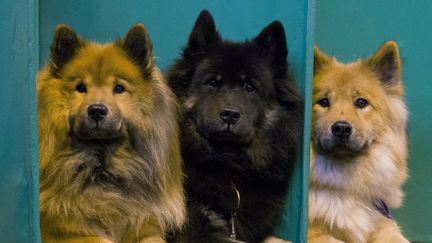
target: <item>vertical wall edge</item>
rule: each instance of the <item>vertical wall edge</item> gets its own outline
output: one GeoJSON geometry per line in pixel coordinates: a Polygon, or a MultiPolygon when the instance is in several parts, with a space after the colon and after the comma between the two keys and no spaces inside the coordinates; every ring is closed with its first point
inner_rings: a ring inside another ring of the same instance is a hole
{"type": "Polygon", "coordinates": [[[40,243],[39,197],[39,176],[38,153],[38,143],[37,120],[37,108],[36,85],[36,75],[39,65],[39,0],[27,0],[28,12],[28,17],[27,21],[28,25],[28,34],[27,46],[29,54],[27,62],[27,67],[28,96],[29,126],[28,132],[29,134],[29,153],[30,173],[29,190],[28,188],[29,196],[29,220],[30,224],[29,227],[31,242],[40,243]]]}
{"type": "Polygon", "coordinates": [[[313,51],[315,39],[315,0],[305,1],[306,7],[306,18],[305,45],[305,61],[306,63],[304,72],[305,76],[304,78],[305,82],[304,91],[304,120],[303,153],[302,155],[303,159],[302,168],[303,172],[302,185],[304,194],[302,196],[303,205],[301,209],[300,222],[299,242],[303,243],[307,243],[308,217],[308,195],[309,173],[310,147],[310,135],[312,112],[312,91],[313,69],[313,51]]]}

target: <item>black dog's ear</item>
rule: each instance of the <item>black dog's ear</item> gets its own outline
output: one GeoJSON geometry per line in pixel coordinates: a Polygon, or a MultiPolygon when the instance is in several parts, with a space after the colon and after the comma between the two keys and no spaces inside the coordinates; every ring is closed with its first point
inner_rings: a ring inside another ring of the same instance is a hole
{"type": "Polygon", "coordinates": [[[401,82],[402,71],[402,67],[401,60],[397,43],[392,41],[388,41],[381,46],[371,57],[366,60],[366,62],[369,66],[377,75],[383,85],[388,86],[396,85],[401,82]]]}
{"type": "Polygon", "coordinates": [[[152,44],[150,40],[149,36],[145,27],[143,24],[136,24],[130,28],[126,34],[123,40],[123,47],[134,62],[137,65],[146,73],[151,70],[153,66],[152,51],[152,44]]]}
{"type": "Polygon", "coordinates": [[[56,28],[54,35],[53,41],[50,48],[50,56],[51,62],[55,71],[58,71],[73,57],[77,50],[81,47],[83,43],[74,30],[68,26],[63,24],[59,24],[56,28]]]}
{"type": "Polygon", "coordinates": [[[209,11],[203,10],[200,14],[195,23],[191,33],[189,37],[188,44],[187,48],[194,52],[201,51],[205,50],[207,46],[221,41],[221,37],[217,31],[213,18],[209,11]]]}
{"type": "Polygon", "coordinates": [[[282,23],[278,21],[274,21],[261,31],[259,35],[252,41],[257,44],[260,49],[261,56],[266,56],[270,57],[273,63],[277,63],[281,64],[286,65],[287,61],[288,50],[287,48],[285,32],[282,23]]]}

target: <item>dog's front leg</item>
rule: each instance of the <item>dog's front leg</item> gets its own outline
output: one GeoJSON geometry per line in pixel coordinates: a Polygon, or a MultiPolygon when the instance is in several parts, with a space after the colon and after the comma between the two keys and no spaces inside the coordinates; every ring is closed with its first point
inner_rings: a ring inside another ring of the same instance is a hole
{"type": "Polygon", "coordinates": [[[55,238],[43,238],[42,241],[44,243],[114,243],[113,241],[100,237],[95,237],[80,237],[62,238],[63,239],[55,238]]]}
{"type": "Polygon", "coordinates": [[[155,218],[150,218],[146,223],[142,225],[137,229],[129,229],[123,237],[121,242],[124,243],[130,243],[134,242],[141,243],[166,243],[166,240],[164,238],[164,234],[160,226],[155,218]]]}
{"type": "Polygon", "coordinates": [[[270,236],[266,238],[263,242],[264,243],[290,243],[292,242],[288,241],[278,238],[274,236],[270,236]]]}
{"type": "Polygon", "coordinates": [[[332,235],[325,229],[317,225],[310,225],[308,231],[308,243],[347,243],[343,241],[338,239],[332,235]]]}
{"type": "Polygon", "coordinates": [[[166,243],[166,242],[162,237],[158,236],[150,236],[152,237],[147,237],[144,239],[139,242],[141,243],[166,243]]]}
{"type": "Polygon", "coordinates": [[[330,235],[324,235],[319,237],[311,239],[308,239],[308,243],[347,243],[339,240],[330,235]]]}

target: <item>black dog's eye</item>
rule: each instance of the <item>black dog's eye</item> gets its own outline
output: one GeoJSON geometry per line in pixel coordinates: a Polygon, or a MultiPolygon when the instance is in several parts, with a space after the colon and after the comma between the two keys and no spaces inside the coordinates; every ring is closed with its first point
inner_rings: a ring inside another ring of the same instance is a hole
{"type": "Polygon", "coordinates": [[[324,107],[329,107],[330,105],[330,103],[328,99],[327,98],[323,98],[321,99],[317,102],[320,106],[326,108],[324,107]]]}
{"type": "Polygon", "coordinates": [[[244,86],[244,90],[251,93],[256,91],[255,85],[254,87],[253,85],[249,83],[245,83],[244,86]]]}
{"type": "Polygon", "coordinates": [[[207,81],[208,86],[213,87],[214,88],[218,86],[218,81],[214,79],[211,79],[207,81]]]}
{"type": "Polygon", "coordinates": [[[368,106],[369,104],[367,100],[363,98],[359,98],[355,101],[354,105],[359,109],[362,109],[368,106]]]}
{"type": "Polygon", "coordinates": [[[114,93],[120,94],[126,91],[124,87],[125,86],[123,86],[119,84],[117,84],[116,86],[115,84],[114,91],[113,89],[114,93]]]}
{"type": "Polygon", "coordinates": [[[75,88],[76,91],[80,93],[85,93],[87,91],[86,87],[83,83],[79,83],[81,84],[78,84],[75,88]]]}

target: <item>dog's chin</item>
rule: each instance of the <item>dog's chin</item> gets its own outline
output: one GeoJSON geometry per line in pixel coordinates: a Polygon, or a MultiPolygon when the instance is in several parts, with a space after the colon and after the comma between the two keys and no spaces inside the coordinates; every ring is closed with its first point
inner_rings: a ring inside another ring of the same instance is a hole
{"type": "Polygon", "coordinates": [[[88,142],[105,143],[112,143],[116,142],[121,141],[127,136],[123,130],[124,129],[110,129],[94,127],[89,128],[85,127],[82,127],[79,129],[71,131],[71,137],[72,137],[80,141],[88,142]]]}
{"type": "Polygon", "coordinates": [[[363,144],[344,142],[335,142],[333,141],[329,143],[327,142],[320,141],[315,147],[318,153],[328,157],[339,158],[352,158],[357,157],[363,155],[367,152],[368,148],[368,144],[363,144]]]}
{"type": "Polygon", "coordinates": [[[118,120],[112,119],[105,119],[102,121],[96,122],[92,119],[86,118],[78,120],[76,117],[70,117],[69,121],[70,127],[70,137],[78,141],[91,142],[101,143],[105,142],[110,143],[122,140],[127,137],[127,130],[124,122],[118,120]]]}
{"type": "Polygon", "coordinates": [[[243,133],[241,134],[232,131],[228,129],[226,129],[222,131],[206,132],[203,133],[203,137],[211,143],[217,145],[223,145],[223,144],[235,146],[245,146],[249,145],[251,140],[251,136],[248,134],[243,133]]]}

